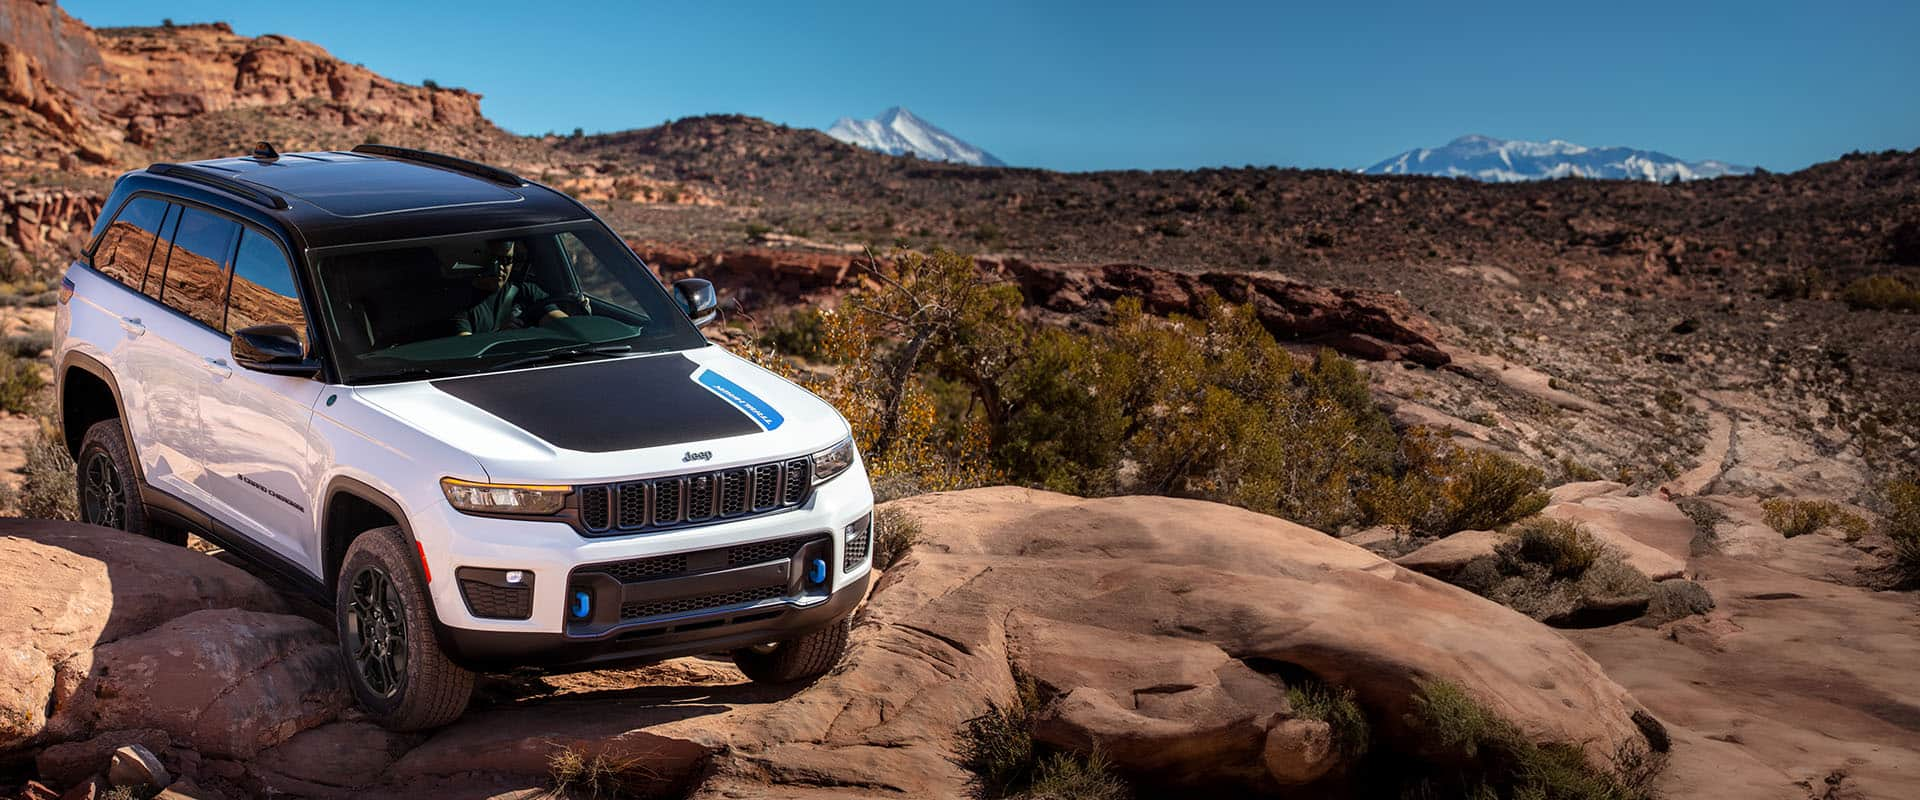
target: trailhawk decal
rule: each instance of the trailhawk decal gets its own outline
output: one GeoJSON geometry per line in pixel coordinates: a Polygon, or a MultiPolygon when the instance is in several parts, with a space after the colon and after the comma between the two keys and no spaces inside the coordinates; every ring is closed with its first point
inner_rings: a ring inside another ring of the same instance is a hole
{"type": "Polygon", "coordinates": [[[729,402],[744,413],[765,431],[777,429],[784,421],[783,416],[768,404],[741,386],[711,370],[703,368],[694,375],[696,382],[717,396],[729,402]]]}
{"type": "Polygon", "coordinates": [[[713,374],[725,394],[699,378],[712,373],[679,353],[617,358],[579,364],[434,380],[431,385],[560,448],[586,452],[610,452],[669,445],[692,444],[771,430],[784,420],[763,401],[731,381],[713,374]]]}

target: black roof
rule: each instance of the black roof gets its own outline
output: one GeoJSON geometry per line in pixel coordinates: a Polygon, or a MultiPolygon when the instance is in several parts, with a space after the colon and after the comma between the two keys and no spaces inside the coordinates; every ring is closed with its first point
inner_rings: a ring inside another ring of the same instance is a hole
{"type": "Polygon", "coordinates": [[[236,157],[193,162],[175,168],[155,167],[148,172],[220,190],[283,221],[314,248],[590,219],[592,215],[573,199],[546,187],[526,182],[504,171],[429,154],[386,149],[399,155],[334,151],[280,154],[277,158],[236,157]],[[438,158],[448,167],[422,159],[438,158]]]}

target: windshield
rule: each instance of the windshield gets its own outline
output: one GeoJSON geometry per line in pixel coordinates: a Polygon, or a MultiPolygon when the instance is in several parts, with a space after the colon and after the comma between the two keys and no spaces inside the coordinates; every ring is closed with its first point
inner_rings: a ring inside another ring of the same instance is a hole
{"type": "Polygon", "coordinates": [[[598,224],[585,223],[333,248],[316,253],[318,283],[342,378],[349,383],[480,373],[543,361],[686,349],[706,344],[678,303],[629,249],[598,224]]]}

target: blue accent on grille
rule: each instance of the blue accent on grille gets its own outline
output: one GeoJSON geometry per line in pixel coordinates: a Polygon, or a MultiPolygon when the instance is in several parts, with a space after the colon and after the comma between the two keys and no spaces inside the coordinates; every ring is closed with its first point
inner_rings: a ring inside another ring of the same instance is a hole
{"type": "Polygon", "coordinates": [[[572,616],[577,619],[585,619],[591,615],[591,594],[585,590],[575,590],[571,610],[572,616]]]}
{"type": "Polygon", "coordinates": [[[736,383],[710,370],[702,370],[695,380],[711,392],[737,407],[764,430],[772,431],[784,423],[784,417],[767,403],[736,383]]]}
{"type": "Polygon", "coordinates": [[[809,563],[807,575],[808,581],[813,584],[820,584],[826,582],[828,571],[828,566],[825,560],[820,558],[815,558],[809,563]]]}

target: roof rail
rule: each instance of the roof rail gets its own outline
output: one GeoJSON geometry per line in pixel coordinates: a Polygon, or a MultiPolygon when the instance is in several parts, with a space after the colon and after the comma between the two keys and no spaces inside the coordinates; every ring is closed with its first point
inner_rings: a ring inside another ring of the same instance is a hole
{"type": "Polygon", "coordinates": [[[153,174],[194,182],[225,191],[277,210],[283,210],[289,207],[287,200],[282,196],[259,186],[244,182],[210,169],[193,165],[169,163],[157,163],[148,167],[146,171],[153,174]]]}
{"type": "Polygon", "coordinates": [[[421,163],[469,174],[493,182],[515,187],[527,185],[527,181],[512,173],[494,166],[434,152],[387,145],[367,143],[356,146],[350,152],[421,163]]]}

